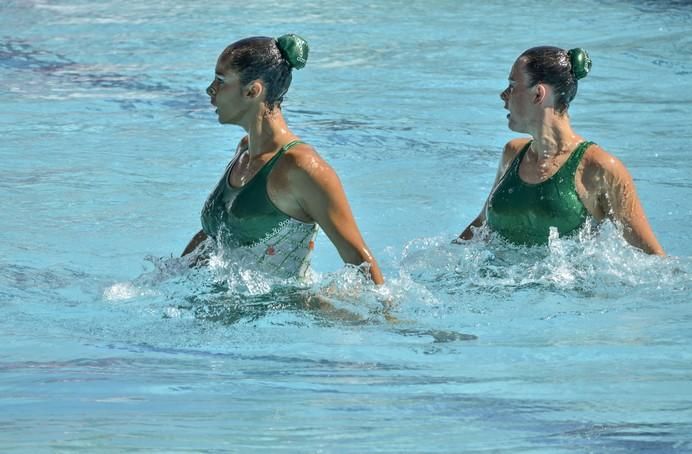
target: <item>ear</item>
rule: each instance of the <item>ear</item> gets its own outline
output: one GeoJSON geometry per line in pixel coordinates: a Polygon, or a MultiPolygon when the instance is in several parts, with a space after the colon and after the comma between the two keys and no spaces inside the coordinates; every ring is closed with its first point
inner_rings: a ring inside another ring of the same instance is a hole
{"type": "Polygon", "coordinates": [[[539,104],[543,103],[548,95],[548,91],[546,87],[543,83],[539,83],[534,86],[534,96],[533,101],[535,104],[539,104]]]}
{"type": "Polygon", "coordinates": [[[251,98],[256,98],[262,95],[264,88],[263,84],[258,80],[256,80],[247,85],[246,90],[246,95],[251,98]]]}

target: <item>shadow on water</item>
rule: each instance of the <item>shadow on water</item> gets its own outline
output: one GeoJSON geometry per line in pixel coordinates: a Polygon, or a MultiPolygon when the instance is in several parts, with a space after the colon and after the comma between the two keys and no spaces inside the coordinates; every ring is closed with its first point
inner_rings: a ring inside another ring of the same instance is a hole
{"type": "Polygon", "coordinates": [[[634,7],[645,13],[664,13],[668,14],[673,13],[683,14],[688,16],[692,15],[692,1],[688,0],[628,0],[628,2],[633,4],[634,7]]]}
{"type": "Polygon", "coordinates": [[[30,70],[45,73],[49,73],[76,65],[74,61],[60,54],[35,49],[28,43],[24,41],[13,39],[9,37],[5,37],[0,44],[0,67],[23,70],[30,70]]]}
{"type": "Polygon", "coordinates": [[[99,71],[98,66],[81,63],[59,53],[35,48],[28,42],[5,36],[0,43],[0,67],[15,70],[36,72],[55,81],[60,85],[72,85],[88,89],[112,89],[127,92],[145,93],[150,96],[153,94],[164,99],[154,101],[145,99],[120,99],[116,97],[108,100],[116,103],[124,110],[133,110],[139,107],[154,105],[157,103],[179,111],[185,115],[190,115],[199,111],[204,107],[204,111],[208,110],[206,104],[200,103],[202,88],[176,88],[161,82],[156,82],[144,73],[139,73],[135,76],[111,71],[99,71]]]}
{"type": "Polygon", "coordinates": [[[573,424],[581,427],[552,434],[547,437],[540,437],[540,442],[558,446],[568,443],[573,445],[576,440],[580,440],[581,444],[598,448],[610,450],[619,450],[624,449],[628,452],[649,452],[653,453],[674,452],[687,452],[692,447],[690,443],[674,441],[681,438],[681,434],[690,433],[690,423],[680,423],[645,423],[573,424]]]}

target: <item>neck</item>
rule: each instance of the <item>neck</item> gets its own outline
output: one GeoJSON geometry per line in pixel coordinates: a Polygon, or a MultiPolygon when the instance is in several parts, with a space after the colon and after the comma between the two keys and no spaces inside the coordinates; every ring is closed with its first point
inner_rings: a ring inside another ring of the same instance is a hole
{"type": "Polygon", "coordinates": [[[549,160],[559,155],[566,153],[570,153],[582,138],[575,133],[571,127],[568,115],[551,112],[539,121],[537,126],[534,130],[530,132],[534,140],[529,150],[529,154],[533,160],[540,161],[549,160]]]}
{"type": "Polygon", "coordinates": [[[295,139],[295,135],[289,130],[280,108],[275,108],[271,111],[262,106],[252,120],[244,128],[248,134],[248,151],[251,159],[266,153],[275,151],[288,141],[295,139]]]}

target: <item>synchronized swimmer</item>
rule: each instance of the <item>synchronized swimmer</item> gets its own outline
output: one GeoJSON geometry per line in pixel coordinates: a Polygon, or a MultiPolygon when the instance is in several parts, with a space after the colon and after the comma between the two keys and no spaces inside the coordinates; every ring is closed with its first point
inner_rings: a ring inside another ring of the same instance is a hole
{"type": "MultiPolygon", "coordinates": [[[[205,254],[212,244],[237,251],[256,268],[279,277],[303,277],[308,269],[318,227],[324,231],[346,263],[362,266],[374,284],[383,284],[382,272],[360,233],[337,174],[314,148],[291,132],[283,116],[281,104],[292,80],[292,69],[302,69],[307,62],[309,48],[305,40],[289,33],[278,38],[252,37],[232,43],[218,56],[214,80],[207,89],[220,123],[241,126],[247,134],[239,143],[219,182],[204,204],[201,217],[202,229],[192,238],[182,254],[205,254]]],[[[568,108],[577,93],[578,80],[589,74],[592,62],[584,49],[567,50],[545,46],[528,49],[520,55],[511,68],[508,87],[499,95],[508,111],[509,129],[532,137],[511,140],[505,146],[493,187],[481,212],[459,236],[457,243],[472,239],[480,227],[486,226],[510,242],[529,245],[545,245],[553,231],[568,237],[593,222],[598,223],[610,219],[622,226],[624,238],[632,245],[650,254],[665,255],[652,231],[635,190],[631,176],[623,164],[600,147],[577,134],[571,128],[568,108]]]]}
{"type": "Polygon", "coordinates": [[[544,46],[529,49],[522,53],[513,64],[509,77],[509,85],[500,95],[508,114],[508,125],[511,130],[531,135],[531,139],[520,138],[512,140],[505,145],[496,178],[489,196],[480,214],[459,236],[459,240],[473,239],[475,228],[485,225],[511,242],[531,245],[548,243],[551,227],[561,236],[569,236],[582,228],[589,219],[601,222],[607,218],[621,225],[625,239],[632,245],[650,254],[664,255],[644,213],[631,176],[623,164],[599,146],[586,140],[572,130],[568,109],[577,92],[578,81],[589,73],[592,63],[586,51],[578,48],[567,51],[556,47],[544,46]]]}
{"type": "Polygon", "coordinates": [[[307,62],[309,49],[306,41],[297,35],[289,34],[275,39],[267,37],[253,37],[240,40],[226,47],[217,60],[214,79],[207,91],[221,124],[240,125],[247,133],[236,148],[236,152],[202,209],[202,229],[192,238],[182,255],[196,251],[209,240],[242,253],[261,270],[283,277],[302,277],[307,270],[318,226],[324,231],[346,263],[357,265],[366,263],[369,276],[377,285],[384,282],[377,262],[362,238],[337,174],[312,146],[304,142],[289,129],[281,109],[281,104],[292,80],[292,69],[302,69],[307,62]]]}

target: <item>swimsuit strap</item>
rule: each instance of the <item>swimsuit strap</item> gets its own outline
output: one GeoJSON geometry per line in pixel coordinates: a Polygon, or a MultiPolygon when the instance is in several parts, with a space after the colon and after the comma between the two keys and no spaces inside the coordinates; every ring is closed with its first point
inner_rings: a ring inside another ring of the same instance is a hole
{"type": "Polygon", "coordinates": [[[577,147],[563,165],[561,170],[563,169],[571,175],[575,174],[583,156],[588,148],[595,143],[588,141],[582,141],[577,147]]]}
{"type": "MultiPolygon", "coordinates": [[[[561,173],[567,173],[574,175],[582,158],[586,151],[595,142],[588,141],[584,141],[579,144],[566,161],[555,174],[546,180],[547,181],[552,180],[557,175],[561,173]]],[[[512,165],[512,170],[518,174],[519,167],[524,156],[530,147],[533,141],[531,139],[523,148],[515,159],[512,165]]]]}
{"type": "MultiPolygon", "coordinates": [[[[278,159],[287,151],[297,145],[301,144],[305,142],[299,140],[295,140],[283,146],[278,150],[272,158],[268,161],[263,166],[252,179],[251,181],[240,189],[244,188],[250,184],[254,180],[266,177],[273,167],[278,159]]],[[[227,167],[226,171],[229,176],[233,165],[240,154],[239,152],[227,167]]]]}
{"type": "Polygon", "coordinates": [[[262,175],[266,178],[278,159],[287,151],[296,146],[305,142],[299,140],[295,140],[283,146],[278,150],[275,154],[260,170],[256,176],[262,175]]]}
{"type": "Polygon", "coordinates": [[[512,166],[516,166],[517,172],[523,158],[531,146],[533,142],[533,140],[529,140],[525,146],[521,149],[514,161],[512,166]]]}
{"type": "Polygon", "coordinates": [[[506,172],[502,179],[503,179],[511,174],[518,178],[519,167],[524,156],[532,144],[533,140],[529,140],[527,143],[520,151],[514,159],[509,168],[506,172]]]}
{"type": "Polygon", "coordinates": [[[294,140],[281,147],[277,153],[270,159],[266,165],[267,167],[271,168],[276,160],[286,152],[297,145],[306,143],[300,140],[294,140]]]}
{"type": "Polygon", "coordinates": [[[280,150],[280,152],[284,152],[287,151],[295,146],[300,144],[304,144],[306,142],[299,140],[294,140],[283,146],[280,150]]]}

